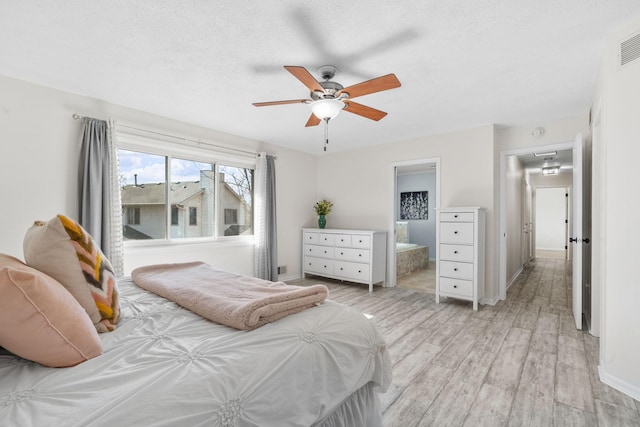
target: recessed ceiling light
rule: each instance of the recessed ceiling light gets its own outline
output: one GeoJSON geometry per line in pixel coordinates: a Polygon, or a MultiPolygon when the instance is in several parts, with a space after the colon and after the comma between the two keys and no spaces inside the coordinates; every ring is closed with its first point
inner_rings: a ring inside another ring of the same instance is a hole
{"type": "Polygon", "coordinates": [[[542,168],[542,175],[546,176],[553,175],[557,175],[559,172],[560,167],[556,166],[552,167],[546,167],[542,168]]]}
{"type": "Polygon", "coordinates": [[[549,156],[553,156],[557,155],[557,151],[550,151],[546,152],[534,153],[534,156],[537,157],[549,156]]]}

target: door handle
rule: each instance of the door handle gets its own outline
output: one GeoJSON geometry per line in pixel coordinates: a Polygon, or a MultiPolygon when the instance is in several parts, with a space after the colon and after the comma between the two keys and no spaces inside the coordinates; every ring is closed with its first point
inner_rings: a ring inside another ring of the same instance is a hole
{"type": "Polygon", "coordinates": [[[586,237],[588,238],[584,238],[582,241],[587,244],[590,243],[590,238],[586,237]]]}
{"type": "Polygon", "coordinates": [[[577,243],[578,242],[578,238],[577,237],[575,238],[569,238],[569,242],[573,242],[577,243]]]}

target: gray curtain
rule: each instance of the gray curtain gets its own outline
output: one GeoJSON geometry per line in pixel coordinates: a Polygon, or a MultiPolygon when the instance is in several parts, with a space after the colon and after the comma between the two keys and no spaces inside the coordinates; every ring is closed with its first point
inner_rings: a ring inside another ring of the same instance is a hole
{"type": "Polygon", "coordinates": [[[276,201],[275,157],[260,153],[256,162],[254,200],[255,198],[254,212],[255,254],[255,276],[264,279],[274,281],[278,281],[277,248],[276,201]]]}
{"type": "Polygon", "coordinates": [[[81,152],[79,168],[79,196],[80,200],[78,221],[82,226],[96,241],[104,254],[111,262],[117,276],[122,277],[122,239],[119,188],[117,182],[117,163],[116,146],[112,133],[113,121],[109,122],[85,117],[82,120],[83,127],[81,152]]]}

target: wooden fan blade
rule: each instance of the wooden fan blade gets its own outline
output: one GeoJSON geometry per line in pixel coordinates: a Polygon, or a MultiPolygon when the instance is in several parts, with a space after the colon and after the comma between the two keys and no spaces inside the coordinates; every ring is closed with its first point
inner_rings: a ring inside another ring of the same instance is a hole
{"type": "Polygon", "coordinates": [[[306,99],[298,99],[296,100],[287,100],[279,101],[267,102],[263,102],[253,103],[252,105],[258,107],[276,105],[290,104],[311,102],[310,100],[306,99]]]}
{"type": "Polygon", "coordinates": [[[349,100],[344,100],[346,106],[344,110],[345,111],[353,113],[375,121],[379,121],[380,120],[387,115],[387,113],[361,104],[359,104],[349,100]]]}
{"type": "Polygon", "coordinates": [[[305,127],[316,126],[321,122],[321,119],[318,118],[312,113],[307,122],[305,126],[305,127]]]}
{"type": "Polygon", "coordinates": [[[285,70],[286,69],[305,85],[310,91],[315,92],[315,91],[324,92],[324,88],[320,84],[313,76],[310,72],[303,67],[299,66],[284,66],[285,70]]]}
{"type": "Polygon", "coordinates": [[[399,87],[402,85],[394,74],[390,74],[372,79],[343,89],[337,92],[336,97],[343,93],[348,93],[350,99],[369,94],[399,87]]]}

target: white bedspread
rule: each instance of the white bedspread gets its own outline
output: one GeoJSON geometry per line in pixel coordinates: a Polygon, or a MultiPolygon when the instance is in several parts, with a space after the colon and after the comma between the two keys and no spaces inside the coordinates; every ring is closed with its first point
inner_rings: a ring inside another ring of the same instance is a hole
{"type": "Polygon", "coordinates": [[[251,331],[241,331],[213,323],[166,300],[139,288],[129,281],[121,281],[119,285],[121,294],[122,320],[114,332],[102,334],[104,355],[70,368],[47,368],[11,355],[0,355],[0,426],[7,426],[206,426],[309,426],[324,420],[352,394],[370,382],[384,392],[391,382],[391,366],[384,342],[371,322],[362,314],[331,301],[251,331]]]}

